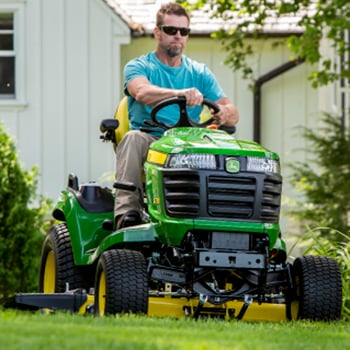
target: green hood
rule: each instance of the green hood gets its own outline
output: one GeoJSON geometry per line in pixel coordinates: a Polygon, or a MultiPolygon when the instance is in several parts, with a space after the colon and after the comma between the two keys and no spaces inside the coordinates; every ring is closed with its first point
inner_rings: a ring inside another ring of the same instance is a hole
{"type": "Polygon", "coordinates": [[[166,131],[160,141],[156,141],[151,145],[151,149],[169,154],[182,153],[199,153],[214,154],[242,156],[252,156],[279,160],[279,155],[264,148],[260,145],[254,142],[238,139],[224,131],[201,128],[194,128],[182,127],[180,128],[174,128],[166,131]]]}

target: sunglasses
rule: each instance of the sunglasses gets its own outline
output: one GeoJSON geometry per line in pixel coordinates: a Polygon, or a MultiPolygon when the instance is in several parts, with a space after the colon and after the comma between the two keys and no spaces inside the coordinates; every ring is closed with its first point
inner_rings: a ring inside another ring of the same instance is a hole
{"type": "Polygon", "coordinates": [[[182,27],[168,26],[159,25],[158,28],[168,35],[175,36],[179,31],[181,36],[185,36],[189,35],[191,29],[186,27],[182,27]]]}

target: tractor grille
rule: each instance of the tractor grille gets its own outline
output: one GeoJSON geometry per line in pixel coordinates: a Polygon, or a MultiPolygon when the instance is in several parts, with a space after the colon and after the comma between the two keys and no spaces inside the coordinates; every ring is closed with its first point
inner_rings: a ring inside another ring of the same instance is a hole
{"type": "Polygon", "coordinates": [[[164,184],[165,196],[166,210],[169,216],[178,217],[194,217],[198,216],[200,209],[200,178],[198,174],[183,174],[177,174],[166,176],[164,176],[164,184]]]}
{"type": "Polygon", "coordinates": [[[178,171],[164,171],[163,178],[164,190],[165,208],[168,215],[172,217],[195,218],[209,219],[214,218],[226,220],[238,220],[277,223],[279,218],[282,183],[281,177],[278,175],[259,173],[248,173],[244,172],[237,174],[229,174],[218,171],[218,175],[213,175],[213,172],[199,171],[193,171],[193,172],[177,170],[178,171]]]}
{"type": "Polygon", "coordinates": [[[208,214],[215,217],[223,217],[225,218],[230,217],[238,219],[248,219],[253,215],[256,189],[256,178],[235,177],[209,176],[208,179],[207,189],[208,205],[208,214]]]}

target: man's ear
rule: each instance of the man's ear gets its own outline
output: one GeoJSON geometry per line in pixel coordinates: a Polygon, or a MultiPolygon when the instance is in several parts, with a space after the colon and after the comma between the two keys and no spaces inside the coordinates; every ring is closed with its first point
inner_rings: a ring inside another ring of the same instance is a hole
{"type": "Polygon", "coordinates": [[[158,39],[160,34],[160,29],[156,26],[153,31],[154,35],[155,38],[158,39]]]}

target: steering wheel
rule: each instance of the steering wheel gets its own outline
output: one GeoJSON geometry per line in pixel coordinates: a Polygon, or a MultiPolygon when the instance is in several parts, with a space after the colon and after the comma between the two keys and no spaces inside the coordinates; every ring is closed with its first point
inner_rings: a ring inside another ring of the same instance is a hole
{"type": "MultiPolygon", "coordinates": [[[[184,97],[173,97],[164,100],[155,105],[151,112],[151,115],[150,115],[152,122],[165,129],[168,129],[178,127],[205,127],[212,124],[214,119],[211,117],[206,121],[201,123],[197,123],[189,118],[187,111],[186,98],[184,97]],[[170,105],[174,105],[174,104],[178,105],[180,110],[180,115],[179,119],[176,124],[170,125],[163,123],[157,119],[157,113],[163,108],[170,105]]],[[[211,109],[216,113],[220,110],[217,104],[204,98],[202,105],[205,105],[211,109]]]]}

